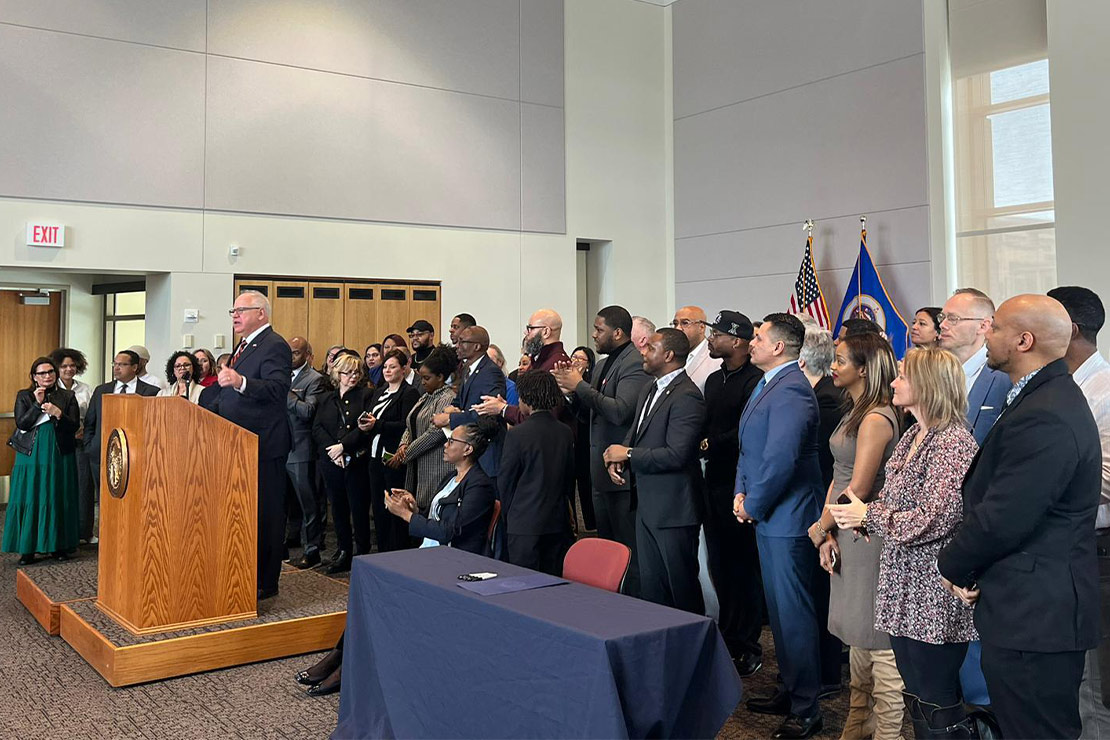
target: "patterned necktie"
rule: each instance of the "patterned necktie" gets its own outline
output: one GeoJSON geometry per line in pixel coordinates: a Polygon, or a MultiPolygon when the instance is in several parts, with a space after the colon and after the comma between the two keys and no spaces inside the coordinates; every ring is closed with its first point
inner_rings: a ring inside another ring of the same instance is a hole
{"type": "Polygon", "coordinates": [[[233,355],[229,364],[232,367],[234,367],[242,352],[246,346],[246,341],[245,336],[240,342],[234,354],[233,355]]]}

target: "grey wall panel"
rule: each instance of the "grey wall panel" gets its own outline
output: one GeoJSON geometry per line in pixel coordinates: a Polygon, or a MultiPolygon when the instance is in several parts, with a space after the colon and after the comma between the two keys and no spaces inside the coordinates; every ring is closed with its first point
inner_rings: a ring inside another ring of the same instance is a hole
{"type": "MultiPolygon", "coordinates": [[[[755,321],[769,313],[788,310],[790,294],[796,277],[796,273],[767,276],[755,276],[676,283],[676,305],[701,305],[710,315],[723,308],[742,311],[755,321]]],[[[878,269],[896,307],[907,322],[912,322],[912,311],[929,303],[931,264],[925,263],[878,264],[878,269]]],[[[831,318],[835,321],[851,276],[851,269],[818,272],[831,318]]]]}
{"type": "Polygon", "coordinates": [[[674,111],[677,118],[924,51],[921,0],[854,0],[850,3],[808,0],[681,0],[673,8],[674,85],[674,111]]]}
{"type": "Polygon", "coordinates": [[[564,0],[520,0],[521,78],[521,101],[557,106],[563,106],[564,96],[564,0]]]}
{"type": "Polygon", "coordinates": [[[206,206],[215,209],[388,221],[512,229],[520,228],[520,118],[519,103],[281,66],[215,57],[210,58],[206,158],[206,206]]]}
{"type": "Polygon", "coordinates": [[[519,91],[519,0],[286,0],[278,4],[267,0],[210,0],[209,9],[208,53],[286,64],[426,86],[517,99],[519,91]]]}
{"type": "Polygon", "coordinates": [[[908,58],[680,120],[675,123],[675,210],[676,238],[771,225],[796,223],[807,214],[825,218],[927,204],[927,163],[923,55],[908,58]]]}
{"type": "Polygon", "coordinates": [[[523,104],[521,121],[522,135],[522,188],[521,192],[522,228],[528,231],[565,232],[565,175],[564,110],[560,108],[523,104]]]}
{"type": "Polygon", "coordinates": [[[57,33],[0,25],[0,146],[0,195],[188,207],[201,207],[203,183],[204,57],[198,54],[57,33]]]}
{"type": "MultiPolygon", "coordinates": [[[[675,255],[676,281],[680,283],[748,275],[797,274],[804,250],[805,235],[800,222],[676,240],[675,255]]],[[[884,264],[930,260],[928,206],[868,214],[868,243],[873,259],[884,264]]],[[[859,220],[856,215],[841,218],[817,221],[814,231],[814,262],[819,271],[853,268],[859,249],[859,220]]]]}
{"type": "Polygon", "coordinates": [[[206,1],[202,0],[114,0],[110,2],[85,0],[0,0],[0,23],[9,23],[49,30],[53,30],[196,51],[204,51],[206,1]]]}

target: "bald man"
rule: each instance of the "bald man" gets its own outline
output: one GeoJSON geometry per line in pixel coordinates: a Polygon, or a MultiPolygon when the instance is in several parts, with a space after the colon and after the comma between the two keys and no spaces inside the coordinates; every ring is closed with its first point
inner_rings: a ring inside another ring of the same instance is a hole
{"type": "Polygon", "coordinates": [[[682,331],[687,337],[691,348],[684,369],[693,382],[704,395],[705,383],[710,374],[720,369],[722,360],[711,357],[707,341],[706,314],[702,308],[695,306],[685,306],[677,310],[671,323],[672,328],[682,331]]]}
{"type": "MultiPolygon", "coordinates": [[[[570,360],[561,341],[562,320],[560,315],[552,309],[540,309],[531,315],[524,329],[523,342],[523,352],[533,359],[529,371],[540,370],[549,372],[561,363],[569,363],[570,360]]],[[[506,422],[515,426],[523,421],[524,416],[517,405],[508,404],[503,397],[486,396],[475,409],[483,415],[498,414],[504,417],[506,422]]],[[[570,422],[569,416],[560,412],[556,415],[562,420],[570,422]]]]}
{"type": "MultiPolygon", "coordinates": [[[[1062,304],[1047,296],[1020,295],[1001,304],[986,335],[989,367],[1006,373],[1013,384],[998,419],[984,441],[963,482],[963,522],[954,539],[939,553],[938,563],[943,585],[967,603],[977,603],[974,620],[982,641],[982,668],[1004,738],[1078,738],[1081,731],[1078,695],[1086,651],[1098,643],[1098,579],[1095,542],[1095,517],[1101,489],[1101,450],[1097,426],[1083,394],[1070,375],[1065,358],[1073,324],[1062,304]]],[[[936,722],[952,724],[962,707],[933,713],[936,722]]]]}

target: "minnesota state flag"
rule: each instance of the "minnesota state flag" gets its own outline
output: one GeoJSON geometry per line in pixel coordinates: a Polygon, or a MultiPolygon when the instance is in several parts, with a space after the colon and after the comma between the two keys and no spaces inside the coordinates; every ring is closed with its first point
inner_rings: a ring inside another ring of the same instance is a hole
{"type": "Polygon", "coordinates": [[[897,358],[902,359],[910,346],[908,326],[895,307],[884,286],[868,250],[866,240],[867,233],[865,227],[861,232],[860,252],[833,331],[834,338],[839,334],[842,323],[849,318],[863,318],[872,321],[882,328],[889,340],[897,358]]]}

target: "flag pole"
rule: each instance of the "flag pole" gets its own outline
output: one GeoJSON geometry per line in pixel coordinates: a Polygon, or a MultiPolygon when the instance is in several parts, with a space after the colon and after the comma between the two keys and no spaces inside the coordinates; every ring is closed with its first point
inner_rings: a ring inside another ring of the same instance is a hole
{"type": "MultiPolygon", "coordinates": [[[[862,309],[862,261],[863,251],[861,247],[860,257],[858,261],[860,268],[856,270],[857,284],[857,307],[862,309]]],[[[861,225],[861,242],[866,243],[866,215],[861,215],[860,219],[861,225]]]]}

